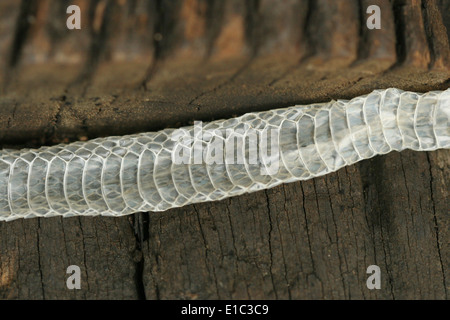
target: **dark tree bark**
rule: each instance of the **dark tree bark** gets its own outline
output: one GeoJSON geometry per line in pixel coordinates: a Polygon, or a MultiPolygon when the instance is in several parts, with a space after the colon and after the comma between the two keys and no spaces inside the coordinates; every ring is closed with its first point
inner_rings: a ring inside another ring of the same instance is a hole
{"type": "MultiPolygon", "coordinates": [[[[96,137],[151,131],[188,124],[195,120],[206,121],[297,104],[320,102],[366,94],[373,90],[391,87],[422,92],[448,89],[450,81],[450,63],[448,2],[440,0],[280,1],[259,0],[114,1],[4,0],[0,4],[0,148],[35,147],[96,137]],[[82,14],[82,30],[66,29],[66,7],[71,4],[79,4],[82,14]],[[373,3],[381,7],[381,30],[368,30],[366,8],[373,3]]],[[[193,205],[160,213],[140,213],[119,218],[91,217],[32,219],[0,223],[0,298],[5,299],[306,299],[447,299],[449,283],[449,150],[431,152],[395,152],[350,166],[321,178],[278,186],[272,189],[221,201],[193,205]],[[77,264],[82,271],[81,290],[67,290],[66,267],[77,264]],[[381,290],[368,290],[366,268],[374,263],[381,268],[381,290]]]]}

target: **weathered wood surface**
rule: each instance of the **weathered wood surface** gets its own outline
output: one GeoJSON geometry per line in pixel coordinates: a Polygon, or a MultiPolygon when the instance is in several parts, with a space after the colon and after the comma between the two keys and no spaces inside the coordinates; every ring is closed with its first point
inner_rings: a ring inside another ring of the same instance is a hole
{"type": "MultiPolygon", "coordinates": [[[[445,0],[370,0],[350,1],[320,0],[138,1],[101,0],[55,1],[0,1],[0,147],[32,147],[94,137],[156,130],[190,123],[195,120],[210,120],[291,105],[354,97],[378,88],[396,87],[407,90],[424,91],[447,89],[450,82],[450,2],[445,0]],[[66,7],[76,3],[82,8],[82,30],[66,29],[66,7]],[[372,4],[381,6],[382,30],[367,30],[365,9],[372,4]]],[[[59,218],[20,220],[0,224],[0,299],[168,299],[256,298],[281,299],[401,299],[448,298],[449,277],[449,150],[433,152],[396,152],[348,167],[327,176],[217,202],[193,205],[160,213],[143,213],[120,218],[59,218]],[[66,289],[66,268],[74,263],[82,269],[82,290],[66,289]],[[382,290],[368,290],[366,268],[373,263],[381,267],[382,290]]]]}

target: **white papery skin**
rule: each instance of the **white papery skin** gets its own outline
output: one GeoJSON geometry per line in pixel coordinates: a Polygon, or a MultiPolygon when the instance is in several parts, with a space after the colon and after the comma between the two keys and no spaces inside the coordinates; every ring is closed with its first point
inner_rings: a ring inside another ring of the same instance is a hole
{"type": "Polygon", "coordinates": [[[450,147],[450,89],[422,94],[395,89],[377,90],[366,96],[358,97],[349,101],[339,100],[328,103],[293,107],[246,114],[241,117],[210,122],[203,126],[203,134],[198,134],[191,125],[182,129],[193,138],[189,141],[186,136],[174,135],[175,129],[117,137],[100,138],[90,141],[32,149],[0,151],[0,220],[8,221],[20,218],[85,215],[119,216],[142,211],[161,211],[194,203],[212,201],[272,187],[284,183],[308,179],[329,173],[356,162],[395,150],[411,149],[418,151],[428,151],[450,147]],[[243,164],[222,160],[211,164],[211,144],[220,140],[224,147],[224,157],[229,154],[227,150],[235,150],[237,160],[238,149],[245,155],[243,164]],[[268,140],[270,130],[278,132],[278,157],[258,158],[258,162],[252,164],[250,158],[266,141],[268,146],[266,154],[271,155],[272,145],[268,140]],[[173,154],[179,154],[183,147],[190,151],[188,164],[175,164],[173,154]],[[193,146],[200,146],[205,150],[205,156],[200,164],[195,164],[193,146]],[[258,138],[255,143],[245,143],[244,137],[251,131],[256,132],[258,138]],[[268,171],[271,160],[278,160],[279,168],[274,172],[268,171]],[[204,134],[213,130],[213,134],[204,134]]]}

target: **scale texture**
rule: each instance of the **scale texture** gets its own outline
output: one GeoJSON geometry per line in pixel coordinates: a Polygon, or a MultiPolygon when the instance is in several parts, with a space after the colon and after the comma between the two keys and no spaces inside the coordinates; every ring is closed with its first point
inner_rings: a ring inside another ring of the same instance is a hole
{"type": "Polygon", "coordinates": [[[143,211],[161,211],[194,203],[217,200],[273,187],[280,184],[321,176],[357,162],[380,154],[407,149],[427,151],[450,147],[450,89],[422,94],[393,89],[375,91],[368,95],[355,98],[349,101],[340,100],[327,103],[293,107],[246,114],[240,117],[206,123],[201,129],[199,124],[182,128],[118,137],[99,138],[90,141],[32,149],[0,151],[0,220],[8,221],[20,218],[85,215],[99,215],[118,216],[143,211]]]}

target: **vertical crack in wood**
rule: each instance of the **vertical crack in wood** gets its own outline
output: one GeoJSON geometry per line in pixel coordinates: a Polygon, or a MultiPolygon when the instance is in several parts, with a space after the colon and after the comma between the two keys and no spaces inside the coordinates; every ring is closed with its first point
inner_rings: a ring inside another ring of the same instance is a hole
{"type": "Polygon", "coordinates": [[[22,50],[25,43],[28,38],[28,35],[32,25],[33,25],[35,17],[39,4],[39,2],[35,0],[21,0],[20,11],[15,28],[13,42],[11,46],[11,50],[9,56],[9,66],[12,68],[16,67],[21,57],[22,50]]]}
{"type": "Polygon", "coordinates": [[[90,45],[84,67],[78,76],[70,86],[82,85],[82,91],[81,96],[84,97],[100,62],[103,58],[108,49],[108,38],[109,40],[112,24],[112,15],[117,5],[113,0],[97,0],[90,3],[89,12],[90,26],[91,24],[90,35],[90,45]],[[95,21],[100,18],[100,24],[97,29],[95,21]],[[104,9],[99,9],[99,6],[103,5],[104,2],[104,9]]]}
{"type": "MultiPolygon", "coordinates": [[[[328,199],[330,207],[331,216],[335,233],[336,251],[338,258],[338,268],[341,278],[343,291],[346,296],[345,298],[349,299],[347,291],[348,291],[345,281],[345,275],[342,269],[342,259],[341,254],[339,248],[340,244],[339,240],[338,227],[336,222],[335,213],[333,207],[333,202],[331,198],[330,191],[328,184],[327,178],[325,178],[325,183],[328,194],[328,199]]],[[[345,251],[343,254],[345,255],[345,251]]]]}
{"type": "Polygon", "coordinates": [[[82,224],[82,217],[77,217],[77,219],[81,233],[82,240],[83,256],[83,262],[86,275],[87,290],[88,292],[90,291],[89,278],[89,273],[87,265],[87,252],[86,248],[85,237],[82,224]]]}
{"type": "Polygon", "coordinates": [[[205,266],[210,276],[212,275],[214,282],[215,286],[215,290],[217,297],[217,299],[220,299],[217,277],[214,265],[209,263],[210,257],[210,250],[206,238],[202,222],[200,218],[200,214],[195,204],[192,206],[196,215],[196,219],[199,227],[200,236],[201,236],[204,248],[205,256],[205,266]],[[211,266],[212,268],[212,273],[211,270],[211,266]]]}
{"type": "Polygon", "coordinates": [[[273,268],[273,255],[272,240],[273,224],[271,214],[270,203],[270,199],[267,190],[264,190],[264,191],[266,198],[266,202],[268,218],[269,227],[268,234],[268,245],[270,261],[269,264],[269,271],[272,285],[274,294],[276,299],[278,299],[277,289],[276,288],[274,279],[273,268]]]}
{"type": "MultiPolygon", "coordinates": [[[[280,247],[282,256],[284,276],[284,280],[286,284],[288,295],[289,300],[292,300],[292,296],[291,292],[290,283],[288,279],[288,267],[285,255],[284,245],[283,240],[283,236],[282,232],[280,228],[280,225],[278,217],[278,210],[277,213],[277,230],[280,237],[280,247]]],[[[286,206],[286,196],[285,185],[282,185],[279,187],[283,189],[284,204],[283,202],[283,211],[286,215],[286,217],[288,224],[289,230],[291,231],[290,223],[286,206]]]]}
{"type": "Polygon", "coordinates": [[[246,0],[245,3],[246,12],[245,17],[245,22],[244,26],[245,36],[251,51],[251,56],[256,56],[260,47],[262,40],[263,42],[264,36],[262,26],[261,15],[259,12],[260,4],[260,0],[246,0]]]}
{"type": "Polygon", "coordinates": [[[434,185],[434,179],[432,171],[432,166],[429,152],[426,152],[428,165],[429,166],[430,184],[431,201],[432,205],[433,215],[433,219],[435,231],[436,239],[436,245],[442,274],[444,291],[445,293],[445,299],[447,300],[448,299],[447,288],[447,284],[444,265],[442,257],[441,248],[441,242],[439,232],[439,227],[437,219],[435,203],[434,194],[433,188],[434,189],[433,183],[434,185]]]}
{"type": "Polygon", "coordinates": [[[0,93],[6,92],[11,82],[11,78],[22,56],[23,48],[28,38],[29,33],[32,26],[35,21],[35,17],[39,6],[39,2],[35,0],[21,0],[19,13],[14,28],[14,34],[12,43],[5,59],[7,61],[3,75],[3,81],[0,87],[0,93]]]}
{"type": "Polygon", "coordinates": [[[144,276],[145,258],[143,252],[144,247],[144,242],[148,241],[149,237],[149,217],[148,213],[144,213],[140,212],[133,215],[130,222],[132,227],[135,238],[136,244],[135,243],[136,249],[139,253],[139,259],[135,263],[135,282],[137,295],[139,300],[147,300],[145,286],[143,278],[144,276]]]}
{"type": "Polygon", "coordinates": [[[40,242],[40,233],[41,229],[40,224],[40,218],[38,218],[37,221],[37,236],[36,241],[37,251],[38,267],[40,278],[41,290],[42,298],[44,301],[46,296],[45,294],[44,283],[42,266],[41,261],[40,242]]]}
{"type": "Polygon", "coordinates": [[[222,0],[211,0],[206,2],[206,47],[205,60],[209,59],[212,55],[215,43],[220,33],[223,24],[224,18],[224,7],[226,2],[222,0]]]}
{"type": "Polygon", "coordinates": [[[174,1],[162,0],[156,0],[152,8],[155,12],[155,14],[151,13],[155,20],[153,28],[153,55],[151,63],[147,70],[141,85],[141,86],[147,92],[149,83],[158,70],[159,66],[174,48],[179,36],[175,33],[181,2],[178,0],[174,1]]]}
{"type": "Polygon", "coordinates": [[[364,208],[367,224],[370,229],[371,226],[375,263],[379,263],[382,262],[377,259],[377,241],[376,237],[378,232],[382,252],[384,265],[386,269],[388,286],[391,298],[395,300],[392,271],[388,258],[390,258],[390,254],[387,239],[385,239],[385,220],[388,216],[384,216],[385,212],[384,205],[388,205],[383,201],[382,197],[384,190],[382,178],[383,174],[383,158],[375,157],[359,164],[359,169],[360,167],[365,203],[364,208]]]}
{"type": "Polygon", "coordinates": [[[393,10],[395,30],[396,41],[396,45],[397,61],[392,67],[398,66],[405,62],[407,55],[407,50],[405,36],[405,32],[404,25],[405,23],[402,8],[404,4],[399,2],[399,0],[393,0],[393,6],[392,10],[393,10]]]}

